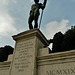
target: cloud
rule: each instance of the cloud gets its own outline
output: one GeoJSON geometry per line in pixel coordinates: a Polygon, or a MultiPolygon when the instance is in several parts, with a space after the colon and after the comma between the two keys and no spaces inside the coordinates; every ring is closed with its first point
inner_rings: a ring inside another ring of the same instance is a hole
{"type": "Polygon", "coordinates": [[[75,2],[75,0],[71,0],[74,2],[75,2]]]}
{"type": "Polygon", "coordinates": [[[2,15],[0,15],[0,36],[7,36],[17,32],[17,29],[15,28],[13,24],[14,24],[14,22],[10,15],[6,14],[2,15]]]}
{"type": "Polygon", "coordinates": [[[68,29],[69,29],[68,22],[69,24],[69,20],[66,20],[64,19],[59,22],[55,21],[51,22],[46,25],[45,26],[45,30],[44,30],[47,37],[49,39],[53,38],[54,34],[60,31],[63,33],[68,29]]]}
{"type": "Polygon", "coordinates": [[[12,2],[16,4],[17,2],[17,0],[12,0],[12,2]]]}
{"type": "Polygon", "coordinates": [[[12,16],[10,16],[9,12],[9,8],[8,8],[10,1],[11,0],[0,0],[0,37],[12,35],[12,34],[17,32],[17,30],[15,26],[14,25],[14,18],[13,20],[12,16]]]}
{"type": "Polygon", "coordinates": [[[30,2],[33,2],[35,0],[30,0],[30,2]]]}

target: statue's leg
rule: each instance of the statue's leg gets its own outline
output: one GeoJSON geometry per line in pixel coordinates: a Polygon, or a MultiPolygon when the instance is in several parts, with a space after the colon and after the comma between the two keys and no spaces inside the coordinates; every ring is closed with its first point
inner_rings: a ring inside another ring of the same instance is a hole
{"type": "Polygon", "coordinates": [[[35,23],[34,28],[38,28],[38,19],[39,15],[35,15],[34,19],[35,23]]]}
{"type": "Polygon", "coordinates": [[[34,19],[32,15],[31,14],[28,21],[29,25],[29,28],[30,30],[33,29],[32,23],[33,19],[34,19]]]}
{"type": "Polygon", "coordinates": [[[35,23],[34,28],[38,28],[38,20],[35,20],[35,23]]]}

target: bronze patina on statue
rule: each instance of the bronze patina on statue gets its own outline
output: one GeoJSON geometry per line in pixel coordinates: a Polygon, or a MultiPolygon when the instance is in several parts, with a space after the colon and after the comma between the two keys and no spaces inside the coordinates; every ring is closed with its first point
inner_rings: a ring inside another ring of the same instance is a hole
{"type": "MultiPolygon", "coordinates": [[[[38,19],[40,14],[39,9],[42,9],[42,12],[40,21],[41,21],[44,8],[45,8],[47,0],[44,0],[44,3],[43,4],[39,3],[39,0],[34,0],[35,4],[34,3],[31,7],[30,14],[28,22],[29,24],[29,28],[30,30],[34,28],[38,28],[38,19]],[[33,27],[32,23],[34,20],[35,24],[34,27],[33,27]]],[[[41,23],[40,22],[40,24],[41,24],[41,23]]]]}

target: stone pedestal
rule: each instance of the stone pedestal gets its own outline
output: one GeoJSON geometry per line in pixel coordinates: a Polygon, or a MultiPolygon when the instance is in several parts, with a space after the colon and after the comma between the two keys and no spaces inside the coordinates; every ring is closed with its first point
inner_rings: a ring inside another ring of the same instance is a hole
{"type": "Polygon", "coordinates": [[[37,55],[37,50],[44,47],[44,46],[48,46],[49,44],[47,40],[43,34],[41,33],[39,29],[35,29],[27,31],[26,31],[19,34],[18,35],[14,35],[13,38],[16,42],[15,47],[13,58],[12,64],[11,65],[10,74],[8,75],[37,75],[37,57],[38,53],[37,55]]]}

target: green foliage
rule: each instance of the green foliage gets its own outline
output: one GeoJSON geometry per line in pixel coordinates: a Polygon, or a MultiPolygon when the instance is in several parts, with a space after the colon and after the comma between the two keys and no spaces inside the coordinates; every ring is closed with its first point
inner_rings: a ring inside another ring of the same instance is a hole
{"type": "Polygon", "coordinates": [[[13,54],[13,48],[10,46],[3,46],[5,47],[1,47],[0,50],[0,62],[3,62],[7,60],[8,59],[8,55],[13,54]]]}
{"type": "Polygon", "coordinates": [[[64,33],[66,34],[62,34],[61,32],[56,33],[53,38],[53,41],[52,52],[59,52],[68,50],[72,50],[75,49],[75,26],[72,26],[71,29],[68,30],[64,33]]]}

